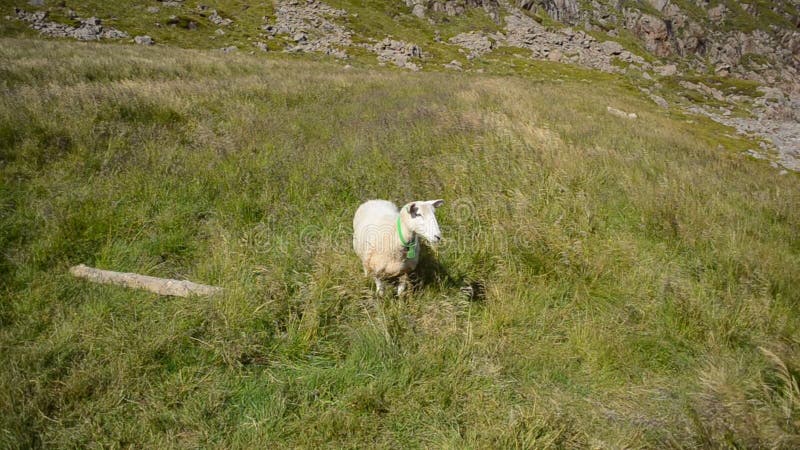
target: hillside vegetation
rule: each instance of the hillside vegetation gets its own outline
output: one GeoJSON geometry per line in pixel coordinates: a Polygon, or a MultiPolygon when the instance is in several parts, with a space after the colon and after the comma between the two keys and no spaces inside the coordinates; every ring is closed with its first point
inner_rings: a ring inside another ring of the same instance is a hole
{"type": "Polygon", "coordinates": [[[524,76],[422,73],[208,51],[5,39],[0,47],[0,447],[271,448],[591,448],[797,448],[800,444],[800,207],[800,176],[779,176],[768,165],[740,154],[753,146],[718,124],[661,109],[620,78],[534,61],[524,76]],[[372,197],[394,200],[445,198],[439,219],[446,241],[435,250],[426,248],[416,289],[408,298],[376,298],[351,248],[351,219],[357,204],[372,197]],[[165,298],[117,287],[94,285],[69,277],[67,267],[79,264],[222,285],[226,294],[211,298],[165,298]],[[638,114],[636,121],[609,115],[606,106],[638,114]]]}

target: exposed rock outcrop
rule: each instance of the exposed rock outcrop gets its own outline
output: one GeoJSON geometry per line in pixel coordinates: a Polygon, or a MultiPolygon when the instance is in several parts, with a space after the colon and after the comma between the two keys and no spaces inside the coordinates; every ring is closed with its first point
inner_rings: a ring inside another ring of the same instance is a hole
{"type": "Polygon", "coordinates": [[[630,13],[626,17],[626,27],[635,35],[642,40],[647,50],[658,56],[663,57],[671,55],[674,51],[670,39],[670,28],[667,22],[660,18],[648,14],[630,13]]]}
{"type": "Polygon", "coordinates": [[[418,60],[422,57],[422,53],[420,49],[417,45],[387,38],[369,48],[378,55],[379,62],[386,63],[391,63],[398,67],[409,69],[415,71],[420,70],[420,66],[413,60],[418,60]]]}
{"type": "Polygon", "coordinates": [[[622,72],[619,62],[632,65],[644,70],[651,69],[650,65],[641,57],[626,50],[618,43],[611,41],[601,42],[583,31],[564,28],[553,31],[548,29],[518,10],[511,10],[505,18],[506,26],[505,45],[529,49],[533,58],[573,63],[612,73],[622,72]]]}
{"type": "Polygon", "coordinates": [[[233,20],[228,18],[224,18],[218,14],[217,10],[212,10],[208,18],[212,23],[218,26],[227,26],[233,23],[233,20]]]}
{"type": "Polygon", "coordinates": [[[318,52],[331,55],[340,58],[347,58],[345,48],[352,45],[352,32],[332,19],[347,17],[348,13],[343,10],[334,8],[324,3],[314,0],[309,0],[304,2],[294,1],[282,2],[277,6],[275,23],[263,25],[262,29],[271,35],[283,35],[291,38],[292,43],[287,46],[286,52],[318,52]]]}
{"type": "Polygon", "coordinates": [[[580,5],[578,0],[517,0],[517,6],[522,9],[527,10],[534,10],[538,8],[545,10],[549,17],[561,22],[572,25],[576,24],[580,16],[580,5]]]}
{"type": "Polygon", "coordinates": [[[101,20],[95,17],[91,17],[87,19],[74,18],[78,23],[77,27],[47,20],[48,14],[46,11],[41,11],[30,13],[18,8],[14,8],[17,19],[29,23],[30,28],[39,31],[41,34],[52,37],[61,37],[72,38],[85,41],[104,39],[116,39],[127,38],[128,34],[122,31],[109,27],[103,26],[101,20]]]}
{"type": "Polygon", "coordinates": [[[751,30],[731,29],[731,20],[737,15],[736,21],[748,20],[741,16],[758,17],[764,5],[753,2],[745,2],[732,9],[729,4],[717,3],[711,7],[707,1],[696,1],[696,7],[704,9],[704,13],[699,15],[695,9],[691,14],[681,8],[680,4],[671,0],[648,0],[650,9],[637,2],[623,2],[619,0],[516,0],[515,7],[549,17],[570,26],[582,27],[590,31],[603,31],[615,37],[623,28],[636,36],[653,56],[669,59],[681,56],[689,67],[699,71],[714,70],[722,66],[721,74],[738,76],[761,82],[781,81],[789,90],[800,91],[800,80],[796,74],[800,69],[800,34],[797,30],[800,20],[796,6],[791,2],[775,1],[769,14],[782,16],[786,22],[771,24],[769,28],[751,30]]]}
{"type": "Polygon", "coordinates": [[[449,16],[456,16],[464,14],[469,8],[483,8],[495,22],[499,21],[499,5],[497,0],[405,0],[405,4],[410,7],[413,15],[421,18],[426,17],[428,13],[432,12],[445,14],[449,16]]]}
{"type": "Polygon", "coordinates": [[[485,33],[470,31],[472,32],[462,33],[451,38],[449,42],[470,51],[469,56],[471,58],[477,57],[492,51],[496,46],[495,42],[499,39],[502,39],[502,36],[492,36],[493,40],[485,33]]]}
{"type": "Polygon", "coordinates": [[[710,20],[717,22],[722,21],[725,17],[728,11],[728,9],[724,4],[720,4],[712,8],[708,9],[707,13],[710,20]]]}
{"type": "Polygon", "coordinates": [[[147,35],[144,35],[140,36],[136,36],[133,41],[137,44],[142,45],[154,45],[155,43],[153,39],[149,36],[147,35]]]}
{"type": "MultiPolygon", "coordinates": [[[[349,17],[347,11],[334,8],[320,1],[314,0],[299,1],[291,0],[278,4],[275,22],[261,27],[270,37],[283,37],[288,43],[285,52],[316,52],[332,55],[338,58],[348,58],[346,51],[349,47],[358,46],[376,54],[381,64],[390,63],[396,66],[416,71],[421,69],[419,62],[423,55],[418,45],[388,38],[373,44],[354,44],[352,31],[341,23],[349,17]]],[[[264,51],[269,50],[264,43],[258,47],[264,51]]]]}

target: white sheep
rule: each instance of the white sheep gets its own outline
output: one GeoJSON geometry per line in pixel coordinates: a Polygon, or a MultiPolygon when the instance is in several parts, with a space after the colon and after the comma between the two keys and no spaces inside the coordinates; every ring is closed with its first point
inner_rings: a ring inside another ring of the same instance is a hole
{"type": "Polygon", "coordinates": [[[419,260],[419,235],[434,245],[441,240],[441,232],[435,216],[435,209],[443,205],[444,200],[419,201],[408,203],[399,210],[394,203],[383,200],[370,200],[360,205],[355,214],[353,222],[353,246],[363,265],[365,276],[371,275],[374,277],[378,294],[383,295],[385,280],[400,277],[397,292],[401,296],[408,285],[408,274],[415,269],[419,260]]]}

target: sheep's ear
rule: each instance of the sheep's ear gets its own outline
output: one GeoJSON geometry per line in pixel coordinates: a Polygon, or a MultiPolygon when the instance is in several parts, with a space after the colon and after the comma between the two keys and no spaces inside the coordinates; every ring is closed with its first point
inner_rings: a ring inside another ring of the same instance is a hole
{"type": "Polygon", "coordinates": [[[411,217],[414,218],[418,216],[419,216],[418,209],[416,203],[411,203],[408,209],[411,217]]]}
{"type": "Polygon", "coordinates": [[[432,204],[434,208],[438,208],[444,205],[444,201],[443,199],[439,199],[437,200],[431,201],[431,205],[432,204]]]}

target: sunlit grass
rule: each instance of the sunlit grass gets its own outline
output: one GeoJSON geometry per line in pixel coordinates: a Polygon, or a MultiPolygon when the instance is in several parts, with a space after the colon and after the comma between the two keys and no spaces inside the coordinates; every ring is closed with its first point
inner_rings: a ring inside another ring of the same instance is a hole
{"type": "Polygon", "coordinates": [[[0,104],[0,438],[4,447],[366,447],[582,448],[739,446],[792,448],[798,446],[798,398],[791,383],[799,368],[800,180],[740,154],[753,143],[724,135],[732,132],[711,122],[689,123],[658,108],[624,82],[549,63],[530,63],[529,77],[344,69],[339,65],[197,51],[5,39],[0,44],[3,89],[0,104]],[[438,215],[447,242],[434,251],[426,248],[418,284],[411,297],[376,299],[351,248],[351,216],[360,202],[367,199],[443,198],[448,202],[438,215]],[[73,280],[66,269],[76,263],[224,286],[227,294],[216,298],[175,299],[73,280]],[[638,113],[636,122],[610,116],[606,105],[638,113]],[[468,284],[478,295],[462,294],[468,284]]]}

